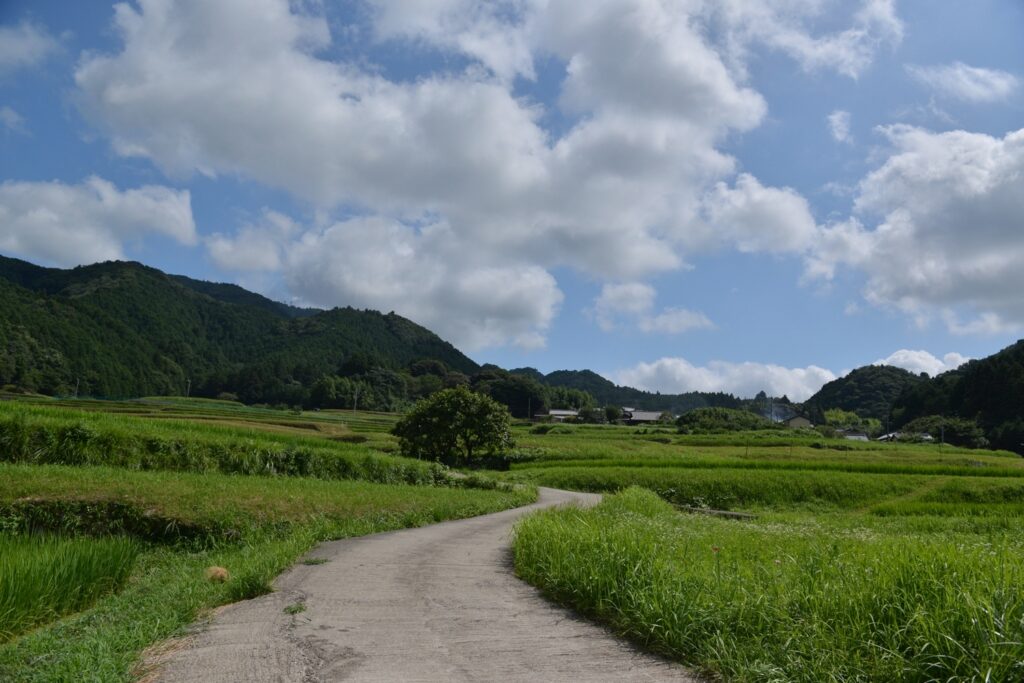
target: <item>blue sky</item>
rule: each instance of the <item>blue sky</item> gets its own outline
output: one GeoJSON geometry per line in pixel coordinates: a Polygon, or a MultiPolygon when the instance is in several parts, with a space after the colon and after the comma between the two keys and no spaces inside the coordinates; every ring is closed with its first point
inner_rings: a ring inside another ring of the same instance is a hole
{"type": "Polygon", "coordinates": [[[542,369],[591,368],[617,381],[660,391],[723,390],[748,396],[762,389],[800,399],[850,368],[879,361],[933,374],[1016,341],[1024,318],[1024,108],[1024,6],[1014,0],[970,2],[795,0],[424,1],[150,0],[123,3],[8,0],[0,4],[0,253],[60,267],[122,257],[202,279],[231,281],[292,303],[394,310],[435,330],[481,362],[542,369]]]}

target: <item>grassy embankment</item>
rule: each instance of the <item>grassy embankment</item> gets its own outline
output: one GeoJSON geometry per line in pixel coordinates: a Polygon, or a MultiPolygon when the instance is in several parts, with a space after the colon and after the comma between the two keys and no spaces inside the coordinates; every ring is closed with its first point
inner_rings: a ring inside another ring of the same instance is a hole
{"type": "MultiPolygon", "coordinates": [[[[489,512],[530,502],[531,490],[481,490],[451,485],[426,464],[387,455],[393,444],[378,428],[386,416],[362,416],[369,429],[365,433],[332,415],[316,416],[331,429],[327,435],[293,424],[306,418],[229,405],[230,419],[214,420],[203,402],[176,402],[176,406],[211,419],[138,414],[78,411],[69,406],[0,404],[0,434],[29,442],[22,451],[0,444],[0,457],[17,462],[0,463],[0,528],[17,534],[15,544],[38,543],[30,532],[61,533],[63,540],[50,541],[100,554],[121,544],[137,554],[126,575],[111,574],[92,582],[55,556],[56,583],[87,596],[81,603],[67,602],[15,630],[38,626],[0,646],[0,680],[39,681],[74,680],[129,681],[143,648],[175,635],[210,607],[266,593],[273,578],[319,541],[412,526],[489,512]],[[206,581],[203,570],[213,565],[226,567],[232,576],[225,584],[206,581]],[[307,453],[322,469],[296,469],[296,454],[307,453]],[[257,462],[258,467],[225,470],[224,463],[257,462]],[[362,444],[360,439],[330,440],[340,432],[370,437],[362,444]],[[53,619],[80,608],[84,610],[58,620],[53,619]]],[[[33,575],[33,561],[12,555],[13,594],[47,579],[33,575]]]]}
{"type": "Polygon", "coordinates": [[[632,430],[577,429],[522,439],[537,460],[516,464],[508,477],[549,485],[619,493],[591,511],[560,510],[534,514],[518,526],[515,543],[516,571],[554,598],[606,623],[646,646],[715,675],[734,681],[1024,680],[1024,539],[1024,461],[1006,454],[925,446],[855,444],[797,435],[790,443],[758,443],[752,434],[692,439],[664,433],[660,443],[632,430]],[[757,513],[756,519],[739,520],[681,513],[666,501],[685,506],[721,508],[757,513]]]}

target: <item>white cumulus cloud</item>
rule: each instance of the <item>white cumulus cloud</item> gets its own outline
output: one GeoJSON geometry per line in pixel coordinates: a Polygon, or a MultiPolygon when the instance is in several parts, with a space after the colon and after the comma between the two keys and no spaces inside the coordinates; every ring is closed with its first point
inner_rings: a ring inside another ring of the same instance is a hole
{"type": "Polygon", "coordinates": [[[861,270],[867,277],[865,296],[871,303],[898,308],[921,320],[940,316],[954,333],[977,333],[1012,329],[1024,323],[1024,268],[1024,223],[1024,130],[1010,132],[1001,138],[963,131],[937,133],[901,124],[880,129],[894,148],[884,162],[860,182],[855,201],[856,217],[825,229],[808,259],[809,276],[831,278],[838,266],[845,264],[861,270]],[[964,324],[952,311],[970,311],[976,319],[964,324]]]}
{"type": "MultiPolygon", "coordinates": [[[[729,135],[759,126],[767,110],[764,98],[746,82],[742,47],[757,43],[779,48],[809,68],[831,68],[854,76],[865,68],[878,48],[898,39],[899,23],[886,0],[867,0],[849,17],[850,27],[819,36],[809,29],[819,10],[813,3],[772,2],[766,15],[752,3],[715,5],[629,0],[585,4],[566,0],[441,0],[429,3],[371,3],[370,21],[374,39],[428,47],[461,57],[459,69],[441,68],[396,81],[363,60],[332,61],[320,55],[347,35],[333,36],[319,4],[269,0],[148,0],[116,5],[114,26],[121,43],[112,54],[85,53],[74,72],[80,108],[122,155],[146,158],[172,176],[232,174],[285,190],[327,215],[340,209],[364,217],[292,238],[258,225],[212,236],[206,244],[213,261],[225,267],[278,273],[322,304],[347,304],[355,292],[363,303],[400,287],[388,298],[418,322],[439,321],[478,344],[538,345],[561,296],[550,272],[565,266],[605,281],[633,280],[685,266],[687,254],[713,249],[803,253],[814,240],[816,226],[804,199],[791,189],[766,187],[750,174],[736,175],[736,160],[719,148],[729,135]],[[343,241],[388,273],[412,262],[424,276],[441,269],[463,286],[424,286],[413,277],[400,277],[369,292],[326,269],[295,256],[307,239],[325,248],[343,241]],[[573,124],[556,135],[543,126],[545,107],[514,92],[516,78],[535,78],[538,60],[554,59],[566,66],[556,105],[573,124]],[[470,283],[486,284],[499,275],[534,279],[505,286],[534,298],[526,304],[468,295],[470,283]],[[448,254],[473,254],[441,262],[439,242],[448,254]]],[[[652,331],[675,331],[707,325],[698,313],[677,309],[650,314],[643,326],[652,331]]]]}
{"type": "Polygon", "coordinates": [[[1006,99],[1015,91],[1019,84],[1018,78],[1012,74],[1004,71],[970,66],[958,61],[947,65],[925,66],[909,65],[905,68],[914,79],[936,91],[939,95],[972,103],[990,103],[1006,99]]]}
{"type": "Polygon", "coordinates": [[[771,395],[778,396],[785,395],[795,401],[803,401],[819,390],[826,383],[837,378],[830,370],[811,365],[804,368],[789,368],[777,365],[748,362],[711,361],[704,366],[695,366],[684,358],[660,358],[652,363],[642,362],[632,367],[612,373],[612,379],[622,385],[666,393],[680,393],[694,391],[731,393],[741,397],[752,397],[762,390],[771,395]]]}
{"type": "Polygon", "coordinates": [[[67,267],[124,257],[124,243],[146,234],[161,234],[188,245],[197,243],[189,193],[162,186],[145,186],[121,191],[113,183],[94,176],[77,185],[70,185],[59,182],[29,182],[7,181],[0,184],[0,251],[67,267]]]}
{"type": "Polygon", "coordinates": [[[887,365],[901,368],[914,373],[928,373],[931,377],[956,368],[972,359],[958,353],[950,352],[939,358],[924,350],[918,350],[900,349],[886,358],[875,361],[873,365],[887,365]]]}

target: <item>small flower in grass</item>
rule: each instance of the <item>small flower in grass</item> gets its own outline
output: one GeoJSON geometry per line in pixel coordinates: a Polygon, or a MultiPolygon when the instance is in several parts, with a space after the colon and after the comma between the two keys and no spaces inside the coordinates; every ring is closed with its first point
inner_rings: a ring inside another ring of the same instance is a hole
{"type": "Polygon", "coordinates": [[[774,564],[777,566],[781,565],[781,560],[779,559],[774,559],[774,564]]]}
{"type": "Polygon", "coordinates": [[[711,547],[711,549],[713,553],[718,554],[720,551],[721,550],[719,546],[716,545],[711,547]]]}

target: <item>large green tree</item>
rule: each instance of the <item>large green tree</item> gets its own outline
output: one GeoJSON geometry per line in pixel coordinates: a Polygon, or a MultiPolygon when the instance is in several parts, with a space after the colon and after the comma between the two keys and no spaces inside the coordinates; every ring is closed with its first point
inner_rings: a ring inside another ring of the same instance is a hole
{"type": "Polygon", "coordinates": [[[511,417],[506,407],[488,397],[460,386],[440,391],[420,401],[393,427],[393,433],[398,437],[402,453],[406,456],[437,461],[450,466],[470,464],[477,458],[501,455],[513,446],[510,428],[511,417]]]}

